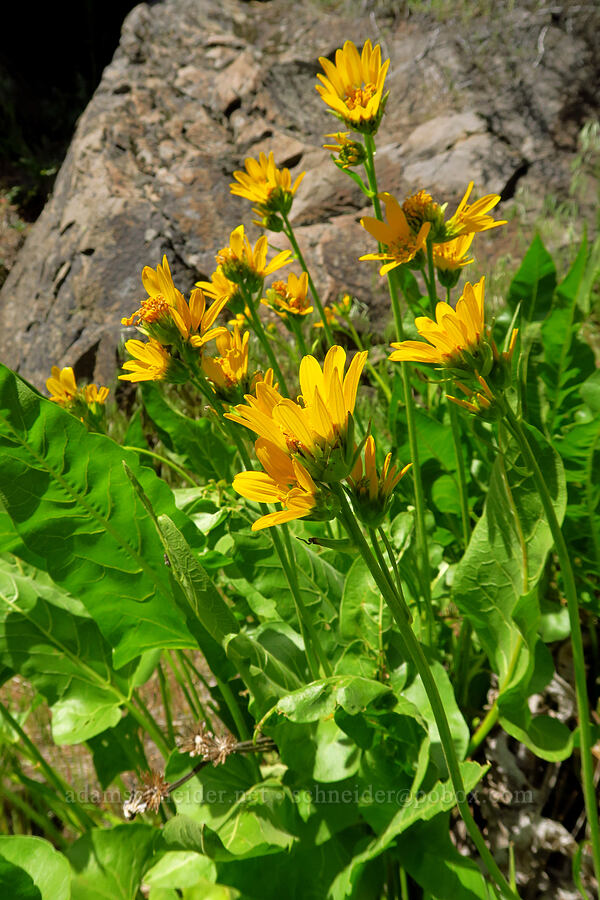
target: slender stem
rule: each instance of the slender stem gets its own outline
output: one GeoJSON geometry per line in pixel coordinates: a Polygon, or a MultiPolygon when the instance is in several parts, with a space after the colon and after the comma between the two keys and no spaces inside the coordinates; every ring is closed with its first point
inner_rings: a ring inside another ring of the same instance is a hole
{"type": "Polygon", "coordinates": [[[399,872],[400,876],[400,880],[401,900],[410,900],[407,877],[405,869],[401,866],[399,872]]]}
{"type": "Polygon", "coordinates": [[[157,668],[161,695],[165,717],[169,743],[175,744],[175,734],[173,726],[173,722],[171,712],[170,696],[169,687],[161,664],[159,663],[157,668]]]}
{"type": "Polygon", "coordinates": [[[203,703],[199,696],[194,680],[194,676],[198,677],[197,671],[188,658],[184,650],[178,650],[176,653],[185,675],[194,704],[198,711],[198,715],[199,719],[205,720],[206,716],[203,703]]]}
{"type": "MultiPolygon", "coordinates": [[[[367,357],[365,365],[368,370],[381,389],[388,404],[391,400],[391,390],[388,385],[377,371],[374,366],[367,357]]],[[[352,322],[346,321],[346,326],[359,351],[364,351],[364,345],[359,336],[352,322]]]]}
{"type": "Polygon", "coordinates": [[[245,302],[248,309],[254,330],[267,356],[275,374],[279,382],[279,387],[280,391],[284,396],[289,397],[289,392],[284,377],[270,342],[267,336],[256,310],[254,299],[249,293],[244,290],[243,293],[245,302]]]}
{"type": "MultiPolygon", "coordinates": [[[[0,797],[9,809],[11,805],[20,811],[26,817],[37,825],[59,849],[65,852],[69,844],[50,819],[47,814],[42,814],[30,803],[19,795],[15,790],[7,791],[0,781],[0,797]]],[[[6,811],[3,811],[3,819],[7,816],[6,811]]]]}
{"type": "Polygon", "coordinates": [[[309,353],[303,334],[303,323],[300,317],[293,315],[288,315],[288,320],[295,336],[299,352],[301,356],[307,356],[309,353]]]}
{"type": "MultiPolygon", "coordinates": [[[[71,787],[47,761],[24,730],[14,718],[4,704],[0,702],[0,713],[12,729],[18,734],[22,744],[29,758],[36,761],[39,765],[49,783],[57,790],[60,796],[66,796],[71,793],[71,787]]],[[[96,827],[94,821],[77,801],[68,802],[84,831],[96,827]]]]}
{"type": "Polygon", "coordinates": [[[307,274],[310,291],[322,321],[324,331],[329,347],[334,344],[333,336],[325,313],[324,308],[296,239],[292,226],[286,214],[281,214],[285,225],[284,231],[304,272],[307,274]]]}
{"type": "Polygon", "coordinates": [[[459,419],[458,414],[458,410],[455,404],[450,401],[447,404],[450,418],[451,428],[455,454],[461,516],[463,543],[465,550],[469,543],[471,533],[466,472],[464,456],[462,449],[462,439],[459,419]]]}
{"type": "Polygon", "coordinates": [[[398,592],[391,590],[388,578],[383,574],[364,537],[341,486],[337,485],[333,489],[340,501],[343,520],[349,533],[356,543],[376,582],[390,608],[398,626],[408,652],[418,672],[428,697],[438,730],[449,774],[455,792],[455,800],[468,832],[489,872],[506,898],[514,900],[518,896],[511,888],[499,869],[484,840],[471,814],[463,779],[443,704],[429,665],[409,623],[410,614],[403,596],[398,592]]]}
{"type": "Polygon", "coordinates": [[[198,482],[181,467],[166,457],[148,449],[130,446],[123,446],[122,450],[132,451],[149,456],[159,461],[163,464],[169,467],[178,473],[182,477],[189,482],[195,487],[199,487],[198,482]]]}
{"type": "Polygon", "coordinates": [[[428,267],[428,275],[426,278],[424,270],[423,272],[424,278],[428,291],[430,301],[432,318],[435,320],[436,307],[438,301],[435,283],[435,270],[433,258],[433,242],[429,237],[426,242],[428,267]]]}
{"type": "Polygon", "coordinates": [[[272,539],[289,584],[304,645],[306,657],[312,680],[317,680],[319,676],[319,666],[310,636],[306,611],[299,590],[294,567],[290,563],[278,533],[273,527],[272,539]]]}
{"type": "Polygon", "coordinates": [[[195,705],[192,697],[185,683],[185,679],[178,667],[173,656],[173,650],[166,657],[167,662],[172,671],[177,682],[185,698],[189,708],[192,714],[195,718],[200,719],[201,715],[195,705]]]}
{"type": "MultiPolygon", "coordinates": [[[[411,460],[415,494],[416,530],[418,561],[421,585],[425,600],[427,640],[431,644],[433,633],[433,614],[431,596],[431,585],[427,533],[425,522],[425,501],[419,459],[414,400],[410,380],[410,371],[407,363],[403,361],[400,365],[403,384],[411,460]]],[[[365,167],[371,191],[373,208],[377,219],[383,222],[378,193],[374,157],[375,146],[372,135],[365,135],[365,147],[367,154],[365,161],[365,167]]],[[[399,300],[397,281],[393,269],[387,276],[395,323],[397,340],[402,340],[404,335],[399,300]]]]}
{"type": "Polygon", "coordinates": [[[167,741],[152,715],[136,691],[134,691],[132,700],[124,701],[125,706],[138,723],[147,733],[152,739],[158,749],[166,760],[170,754],[172,747],[167,741]]]}
{"type": "Polygon", "coordinates": [[[521,424],[507,402],[504,411],[510,428],[519,445],[524,459],[533,476],[554,541],[561,571],[569,616],[580,734],[582,781],[585,805],[589,824],[591,846],[596,878],[600,883],[600,828],[598,818],[598,810],[593,773],[592,748],[584,653],[575,580],[568,549],[543,475],[521,424]]]}

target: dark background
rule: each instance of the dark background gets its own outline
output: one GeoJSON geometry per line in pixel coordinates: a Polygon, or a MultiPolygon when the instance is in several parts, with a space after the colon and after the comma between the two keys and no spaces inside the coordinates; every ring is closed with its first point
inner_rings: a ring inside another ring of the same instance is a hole
{"type": "Polygon", "coordinates": [[[56,172],[67,150],[77,120],[100,81],[103,70],[110,61],[118,45],[122,23],[127,14],[136,4],[133,0],[64,0],[36,5],[13,0],[3,8],[3,36],[0,51],[0,188],[11,191],[11,199],[25,220],[32,221],[38,216],[51,189],[56,172]]]}

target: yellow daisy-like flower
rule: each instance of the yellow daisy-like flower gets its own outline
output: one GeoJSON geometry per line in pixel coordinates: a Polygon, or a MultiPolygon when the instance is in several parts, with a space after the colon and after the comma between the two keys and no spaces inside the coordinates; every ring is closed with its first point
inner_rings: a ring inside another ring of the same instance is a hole
{"type": "Polygon", "coordinates": [[[120,380],[126,380],[132,382],[165,380],[171,361],[169,353],[158,341],[151,339],[146,343],[135,339],[126,341],[125,348],[133,359],[124,363],[123,368],[126,374],[122,374],[118,376],[120,380]]]}
{"type": "Polygon", "coordinates": [[[246,171],[236,171],[232,174],[237,183],[231,183],[230,188],[233,195],[240,196],[258,204],[259,209],[254,211],[260,216],[276,213],[288,214],[291,208],[294,195],[304,177],[305,173],[301,173],[292,184],[291,174],[287,168],[277,169],[272,150],[267,157],[264,152],[260,152],[259,159],[249,158],[245,160],[246,171]]]}
{"type": "Polygon", "coordinates": [[[439,244],[433,244],[433,261],[435,266],[438,270],[454,272],[473,262],[473,258],[466,258],[469,250],[474,238],[474,233],[469,233],[460,236],[454,240],[439,244]]]}
{"type": "Polygon", "coordinates": [[[92,383],[84,387],[84,396],[85,400],[88,405],[97,404],[105,404],[107,398],[109,393],[109,388],[104,386],[98,387],[92,383]]]}
{"type": "Polygon", "coordinates": [[[470,204],[467,202],[473,188],[473,182],[470,182],[465,193],[454,214],[445,224],[447,237],[450,240],[464,234],[477,233],[507,224],[506,220],[497,221],[487,214],[501,199],[499,194],[489,194],[470,204]]]}
{"type": "MultiPolygon", "coordinates": [[[[454,310],[448,303],[439,302],[436,307],[436,322],[427,317],[416,317],[415,324],[420,335],[429,343],[410,340],[391,344],[395,349],[388,359],[392,361],[408,361],[428,363],[459,368],[478,368],[474,364],[484,351],[484,288],[485,280],[483,276],[475,286],[467,282],[454,310]]],[[[482,359],[480,369],[486,365],[487,361],[482,359]]]]}
{"type": "Polygon", "coordinates": [[[260,237],[253,248],[244,233],[244,226],[240,225],[231,233],[229,246],[220,250],[216,258],[217,265],[221,267],[223,275],[232,282],[253,292],[261,286],[265,277],[290,262],[291,250],[280,251],[267,265],[268,240],[264,235],[260,237]]]}
{"type": "Polygon", "coordinates": [[[70,405],[77,395],[78,389],[72,367],[65,367],[61,369],[54,365],[51,370],[51,377],[46,380],[46,387],[50,394],[50,400],[65,408],[70,405]]]}
{"type": "Polygon", "coordinates": [[[386,99],[383,94],[384,83],[390,61],[381,62],[381,49],[378,44],[373,48],[370,40],[366,40],[360,56],[354,42],[346,41],[342,49],[337,49],[334,63],[324,57],[320,57],[319,61],[325,73],[316,75],[321,83],[315,86],[322,99],[332,110],[351,130],[373,134],[378,128],[384,109],[386,99]]]}
{"type": "Polygon", "coordinates": [[[247,379],[248,370],[249,332],[245,332],[242,337],[238,326],[234,325],[233,333],[225,330],[215,339],[219,357],[203,357],[202,367],[205,374],[213,383],[217,392],[227,396],[247,379]]]}
{"type": "Polygon", "coordinates": [[[225,276],[220,266],[211,276],[211,280],[207,282],[197,282],[195,286],[201,288],[206,295],[216,300],[224,299],[224,305],[228,304],[232,307],[236,305],[236,302],[241,301],[241,296],[239,286],[225,276]]]}
{"type": "Polygon", "coordinates": [[[256,397],[246,396],[247,405],[235,406],[237,415],[226,414],[227,417],[244,425],[303,464],[315,480],[335,482],[347,476],[353,464],[354,450],[353,434],[354,430],[352,414],[354,410],[359,380],[367,357],[367,352],[356,353],[344,375],[346,352],[341,346],[334,346],[328,351],[322,370],[315,358],[309,355],[302,359],[299,373],[302,405],[282,396],[275,390],[262,383],[257,385],[256,397]]]}
{"type": "Polygon", "coordinates": [[[418,252],[423,249],[431,226],[431,222],[423,222],[420,227],[418,233],[414,234],[402,208],[396,199],[387,192],[380,195],[383,200],[386,208],[387,222],[382,222],[372,217],[363,217],[360,221],[361,225],[385,248],[379,253],[362,255],[359,260],[379,260],[385,263],[380,269],[380,275],[384,275],[394,268],[405,263],[412,261],[418,252]]]}
{"type": "Polygon", "coordinates": [[[144,267],[142,274],[142,282],[148,294],[147,298],[141,302],[140,306],[131,316],[121,319],[121,324],[128,326],[135,324],[151,325],[169,317],[172,309],[177,308],[180,302],[184,302],[182,294],[175,288],[166,255],[164,255],[162,262],[155,270],[148,266],[144,267]]]}
{"type": "Polygon", "coordinates": [[[308,287],[308,274],[304,271],[299,277],[293,273],[289,273],[287,283],[283,281],[274,281],[267,293],[267,298],[260,301],[265,305],[269,306],[279,315],[284,318],[288,315],[303,316],[310,314],[314,309],[307,297],[308,287]]]}
{"type": "Polygon", "coordinates": [[[54,365],[51,370],[51,377],[47,379],[46,386],[50,394],[50,400],[64,408],[74,411],[74,407],[79,406],[79,412],[83,412],[82,404],[91,407],[97,404],[104,405],[109,393],[109,388],[104,386],[99,387],[95,384],[91,384],[78,388],[72,367],[65,367],[61,369],[54,365]]]}
{"type": "Polygon", "coordinates": [[[259,439],[255,445],[257,456],[264,470],[263,472],[244,472],[235,476],[233,483],[234,488],[242,497],[262,503],[281,503],[284,509],[263,516],[253,523],[252,530],[256,531],[268,527],[308,516],[314,513],[318,505],[319,489],[303,465],[296,460],[292,459],[283,451],[267,440],[259,439]]]}
{"type": "Polygon", "coordinates": [[[364,467],[360,456],[358,457],[354,467],[348,479],[352,491],[353,505],[362,522],[372,528],[378,527],[383,520],[387,511],[393,490],[404,475],[411,468],[412,462],[400,469],[391,464],[391,453],[387,454],[380,474],[378,473],[376,463],[376,450],[374,438],[370,434],[365,442],[364,455],[364,467]]]}
{"type": "Polygon", "coordinates": [[[207,308],[204,294],[201,288],[192,289],[189,305],[183,299],[178,308],[171,310],[171,315],[184,341],[188,341],[193,347],[200,349],[209,341],[226,332],[225,326],[212,327],[217,317],[227,303],[227,297],[221,297],[215,301],[207,308]]]}

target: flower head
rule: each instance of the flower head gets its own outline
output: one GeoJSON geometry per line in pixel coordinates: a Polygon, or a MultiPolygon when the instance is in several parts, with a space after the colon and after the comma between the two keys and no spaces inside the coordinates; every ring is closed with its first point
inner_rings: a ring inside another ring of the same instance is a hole
{"type": "Polygon", "coordinates": [[[370,434],[365,442],[364,453],[364,468],[360,455],[357,459],[354,467],[348,479],[352,491],[353,505],[357,514],[363,523],[372,528],[378,527],[383,520],[388,509],[393,491],[399,481],[410,468],[412,463],[408,464],[399,470],[391,462],[391,453],[387,453],[381,472],[377,472],[375,441],[370,434]]]}
{"type": "Polygon", "coordinates": [[[103,410],[99,408],[104,406],[109,393],[109,388],[104,386],[99,387],[95,384],[89,384],[81,388],[78,388],[72,367],[65,367],[61,369],[54,365],[51,370],[51,377],[47,379],[46,386],[50,394],[50,400],[86,420],[96,417],[101,417],[103,410]]]}
{"type": "Polygon", "coordinates": [[[474,237],[473,233],[467,233],[447,242],[433,245],[432,252],[434,265],[437,271],[439,281],[445,288],[453,288],[458,282],[462,268],[473,262],[473,258],[468,258],[468,253],[474,237]]]}
{"type": "Polygon", "coordinates": [[[314,310],[307,297],[308,287],[308,274],[304,271],[299,277],[293,273],[289,273],[287,283],[283,281],[274,281],[267,293],[267,298],[260,301],[271,308],[280,316],[286,319],[288,315],[297,316],[304,316],[309,314],[314,310]]]}
{"type": "Polygon", "coordinates": [[[309,355],[302,359],[300,367],[301,404],[284,397],[263,382],[256,386],[256,397],[246,396],[247,405],[235,406],[237,415],[226,414],[227,418],[241,423],[303,465],[315,480],[327,482],[341,480],[351,471],[355,456],[353,414],[359,380],[367,357],[367,352],[358,353],[354,356],[344,376],[346,353],[342,347],[334,346],[328,351],[322,370],[315,358],[309,355]]]}
{"type": "Polygon", "coordinates": [[[461,235],[482,232],[506,224],[506,220],[497,221],[487,214],[501,199],[499,194],[489,194],[470,204],[467,203],[473,187],[473,182],[470,182],[462,199],[459,204],[455,213],[445,224],[446,234],[446,240],[451,240],[461,235]]]}
{"type": "Polygon", "coordinates": [[[410,340],[392,344],[395,349],[389,359],[393,361],[408,361],[430,363],[457,369],[477,370],[482,375],[488,375],[493,362],[493,352],[490,344],[486,339],[484,317],[484,280],[483,276],[475,286],[467,282],[454,310],[448,303],[439,302],[436,307],[436,322],[427,317],[416,317],[415,324],[419,333],[428,343],[410,340]]]}
{"type": "Polygon", "coordinates": [[[287,250],[279,252],[268,265],[266,261],[268,245],[266,236],[260,236],[253,249],[244,233],[244,226],[240,225],[231,233],[229,246],[220,250],[216,258],[217,264],[221,267],[223,275],[229,280],[239,286],[254,292],[261,286],[266,276],[272,273],[290,261],[291,251],[287,250]]]}
{"type": "Polygon", "coordinates": [[[171,310],[178,307],[179,303],[183,301],[183,295],[175,288],[166,255],[155,270],[148,266],[144,267],[142,274],[142,281],[148,295],[146,299],[141,301],[139,308],[130,316],[126,318],[122,318],[121,323],[126,326],[137,324],[150,334],[152,327],[169,321],[171,316],[171,310]]]}
{"type": "Polygon", "coordinates": [[[349,138],[349,132],[336,132],[325,136],[332,139],[334,143],[323,145],[323,148],[331,151],[337,155],[336,164],[343,169],[347,169],[362,164],[367,156],[363,145],[359,142],[349,138]]]}
{"type": "Polygon", "coordinates": [[[387,97],[383,95],[383,87],[390,61],[381,62],[381,49],[378,44],[373,48],[370,40],[366,40],[360,56],[354,42],[346,41],[342,49],[336,51],[334,64],[325,57],[320,57],[319,61],[326,75],[317,74],[320,83],[315,86],[323,100],[333,112],[351,130],[373,134],[378,130],[387,97]]]}
{"type": "MultiPolygon", "coordinates": [[[[297,177],[293,184],[288,168],[277,169],[272,151],[268,157],[261,151],[258,160],[249,157],[245,161],[246,171],[236,171],[232,174],[237,183],[230,184],[231,194],[245,198],[258,205],[253,211],[258,215],[260,220],[256,224],[268,226],[271,217],[280,214],[287,215],[291,208],[294,195],[304,176],[304,172],[297,177]]],[[[275,230],[281,230],[278,226],[275,230]]]]}
{"type": "Polygon", "coordinates": [[[171,365],[171,357],[166,348],[157,340],[151,339],[146,343],[136,339],[126,341],[125,348],[133,359],[124,363],[123,367],[125,374],[118,375],[119,379],[133,382],[146,381],[165,381],[171,365]]]}
{"type": "Polygon", "coordinates": [[[233,486],[237,493],[248,499],[263,503],[279,503],[283,506],[282,510],[270,513],[255,521],[252,526],[253,531],[301,518],[314,515],[318,510],[320,496],[323,492],[319,489],[304,466],[296,460],[292,459],[276,445],[265,439],[258,439],[255,446],[256,453],[264,471],[260,472],[244,472],[235,476],[233,486]]]}
{"type": "Polygon", "coordinates": [[[237,284],[226,277],[220,266],[211,276],[211,280],[207,282],[197,282],[195,286],[201,288],[205,294],[215,300],[223,300],[223,305],[227,305],[235,313],[240,312],[244,304],[243,298],[238,284],[237,284]]]}
{"type": "Polygon", "coordinates": [[[411,262],[424,246],[432,224],[428,221],[422,222],[417,233],[414,233],[401,206],[392,195],[385,193],[380,195],[385,204],[388,222],[382,222],[372,217],[364,217],[360,220],[361,224],[384,248],[380,253],[362,255],[359,260],[380,260],[385,263],[380,269],[380,275],[384,275],[397,266],[411,262]]]}

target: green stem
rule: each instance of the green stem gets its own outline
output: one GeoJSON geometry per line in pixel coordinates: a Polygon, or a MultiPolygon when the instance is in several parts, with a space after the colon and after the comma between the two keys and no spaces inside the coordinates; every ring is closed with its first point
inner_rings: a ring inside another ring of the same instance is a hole
{"type": "Polygon", "coordinates": [[[152,715],[136,691],[133,691],[132,700],[123,701],[125,706],[141,727],[152,739],[165,760],[169,757],[172,748],[167,741],[152,715]]]}
{"type": "MultiPolygon", "coordinates": [[[[43,815],[31,804],[19,795],[15,790],[7,791],[0,781],[0,799],[2,799],[7,807],[13,806],[17,809],[29,820],[37,825],[40,829],[61,851],[66,852],[68,843],[60,832],[52,822],[47,813],[43,815]]],[[[3,818],[6,818],[6,811],[3,811],[3,818]]]]}
{"type": "Polygon", "coordinates": [[[194,706],[197,710],[198,720],[205,720],[206,716],[203,703],[200,698],[194,682],[194,676],[197,676],[197,672],[183,650],[176,651],[178,659],[187,681],[192,698],[194,706]]]}
{"type": "MultiPolygon", "coordinates": [[[[279,384],[279,390],[284,396],[288,397],[289,393],[286,382],[272,347],[261,322],[257,312],[254,297],[245,290],[242,291],[245,303],[249,311],[254,330],[269,360],[279,384]]],[[[262,286],[258,296],[262,291],[262,286]]]]}
{"type": "MultiPolygon", "coordinates": [[[[383,379],[372,364],[367,357],[366,362],[366,367],[381,389],[388,404],[391,400],[392,394],[388,384],[385,383],[383,379]]],[[[351,322],[347,321],[346,325],[356,346],[359,351],[364,351],[364,345],[359,336],[355,328],[351,322]]]]}
{"type": "MultiPolygon", "coordinates": [[[[415,494],[416,528],[417,549],[421,586],[424,594],[426,614],[426,631],[428,643],[432,643],[433,631],[433,615],[431,595],[431,585],[427,533],[425,522],[425,500],[419,459],[414,400],[410,380],[410,372],[407,362],[400,362],[403,384],[411,460],[415,494]]],[[[367,154],[365,167],[371,191],[373,208],[377,219],[383,221],[378,194],[374,157],[375,146],[372,135],[365,135],[365,147],[367,154]]],[[[395,323],[397,340],[400,341],[404,338],[397,283],[393,269],[387,276],[395,323]]]]}
{"type": "Polygon", "coordinates": [[[148,449],[130,446],[123,446],[122,449],[128,451],[134,451],[141,454],[149,456],[159,461],[163,464],[169,467],[175,471],[181,476],[195,487],[199,487],[200,486],[197,481],[182,468],[175,463],[164,456],[148,449]]]}
{"type": "Polygon", "coordinates": [[[423,271],[424,278],[427,288],[430,301],[431,313],[434,322],[436,317],[436,308],[438,300],[435,283],[435,270],[433,258],[433,242],[429,237],[426,242],[428,267],[428,277],[425,277],[425,272],[423,271]]]}
{"type": "MultiPolygon", "coordinates": [[[[4,704],[0,703],[0,713],[12,729],[19,735],[22,745],[30,759],[38,763],[47,780],[57,791],[60,796],[65,797],[73,792],[68,784],[45,759],[36,746],[24,730],[14,718],[4,704]]],[[[97,826],[94,821],[77,801],[73,801],[68,804],[85,832],[97,826]]]]}
{"type": "Polygon", "coordinates": [[[277,530],[273,527],[271,536],[284,571],[290,588],[303,641],[309,670],[313,681],[319,679],[319,665],[310,635],[307,612],[301,597],[294,567],[289,561],[277,530]]]}
{"type": "Polygon", "coordinates": [[[600,883],[600,828],[598,818],[598,809],[594,781],[590,719],[583,645],[575,580],[568,549],[543,475],[521,424],[507,402],[504,410],[507,422],[521,450],[524,459],[533,476],[554,541],[561,571],[569,616],[579,723],[581,755],[582,781],[585,805],[589,826],[593,860],[596,877],[600,883]]]}
{"type": "Polygon", "coordinates": [[[428,697],[439,734],[450,778],[455,794],[455,801],[469,834],[490,874],[496,882],[505,897],[515,900],[518,896],[511,888],[499,869],[484,840],[470,812],[466,791],[448,722],[442,701],[429,665],[409,623],[410,615],[406,602],[400,592],[391,590],[388,578],[383,574],[364,537],[341,486],[337,485],[333,489],[340,501],[343,520],[350,535],[355,541],[379,588],[382,592],[400,630],[401,636],[420,677],[428,697]]]}
{"type": "Polygon", "coordinates": [[[175,734],[173,726],[173,722],[171,712],[170,696],[169,687],[161,664],[159,663],[157,668],[161,695],[166,723],[168,739],[171,744],[175,745],[175,734]]]}
{"type": "Polygon", "coordinates": [[[322,321],[324,332],[329,346],[333,346],[335,342],[321,301],[301,251],[295,237],[292,226],[286,214],[281,214],[285,225],[284,231],[303,270],[307,275],[310,291],[322,321]]]}
{"type": "Polygon", "coordinates": [[[185,698],[191,713],[198,721],[201,719],[201,715],[197,709],[185,682],[185,675],[182,675],[179,668],[180,662],[176,663],[173,657],[173,650],[166,658],[169,666],[185,698]]]}
{"type": "Polygon", "coordinates": [[[300,317],[292,315],[288,315],[288,320],[295,336],[299,352],[302,357],[309,355],[309,352],[303,334],[303,323],[299,319],[300,317]]]}

